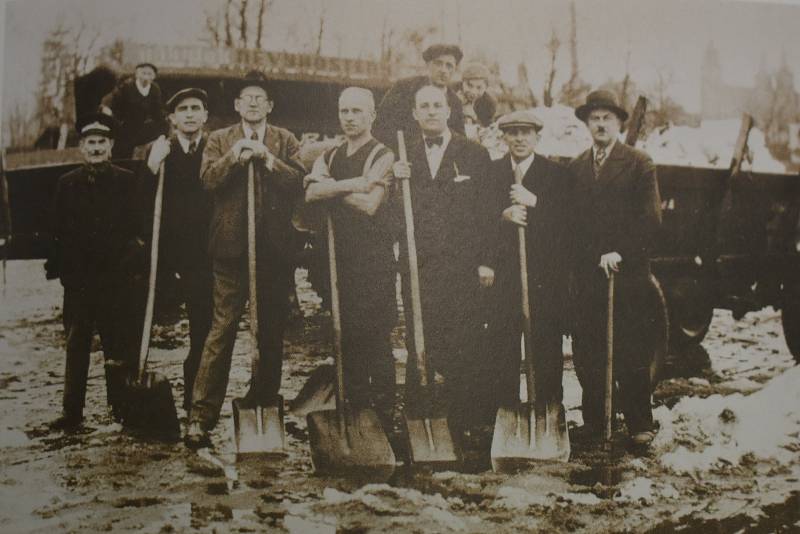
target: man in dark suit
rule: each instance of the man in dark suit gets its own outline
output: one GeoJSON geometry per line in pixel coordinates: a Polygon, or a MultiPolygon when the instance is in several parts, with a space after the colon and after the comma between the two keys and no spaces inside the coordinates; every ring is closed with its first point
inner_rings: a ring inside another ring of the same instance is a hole
{"type": "MultiPolygon", "coordinates": [[[[446,384],[447,396],[452,403],[450,412],[454,429],[465,429],[467,422],[467,410],[471,409],[469,384],[474,380],[477,367],[476,332],[480,326],[477,306],[479,292],[493,284],[497,234],[491,230],[499,228],[498,213],[487,200],[490,161],[488,153],[483,147],[450,130],[447,125],[449,110],[445,90],[428,84],[417,91],[413,113],[421,132],[408,138],[408,162],[398,161],[393,168],[395,178],[410,180],[418,258],[423,321],[426,346],[434,370],[442,375],[446,384]]],[[[413,325],[408,274],[408,260],[406,242],[401,240],[401,271],[403,275],[403,293],[409,353],[413,354],[413,325]]],[[[416,384],[416,370],[410,365],[406,384],[416,384]]]]}
{"type": "Polygon", "coordinates": [[[208,253],[208,231],[211,208],[210,194],[203,190],[200,178],[200,168],[207,137],[203,129],[208,117],[206,92],[197,88],[186,88],[174,94],[166,104],[174,132],[169,138],[162,136],[148,146],[145,162],[141,167],[140,179],[147,196],[145,205],[149,207],[143,230],[149,235],[152,229],[155,190],[161,164],[164,164],[164,183],[158,263],[157,297],[162,304],[166,301],[174,305],[185,302],[189,323],[190,350],[184,364],[184,408],[189,412],[193,385],[205,340],[211,325],[212,305],[211,263],[208,253]]]}
{"type": "Polygon", "coordinates": [[[148,63],[140,63],[135,68],[133,79],[124,81],[102,99],[101,108],[104,113],[114,116],[121,123],[120,133],[115,143],[112,156],[116,159],[123,159],[131,157],[136,146],[145,144],[153,140],[167,129],[164,119],[162,94],[159,85],[154,81],[157,74],[155,65],[148,63]]]}
{"type": "Polygon", "coordinates": [[[577,178],[575,198],[577,250],[575,265],[578,304],[574,351],[576,370],[583,389],[582,407],[586,437],[599,437],[602,431],[604,378],[606,343],[607,278],[612,271],[616,274],[614,353],[614,374],[618,388],[618,399],[634,444],[647,447],[654,437],[651,401],[651,384],[649,370],[652,354],[644,310],[650,275],[649,256],[651,244],[661,220],[659,195],[654,164],[649,156],[618,141],[618,134],[628,115],[617,103],[613,95],[606,91],[594,91],[588,95],[586,103],[576,109],[576,116],[587,124],[593,139],[593,146],[574,160],[569,167],[577,178]]]}
{"type": "Polygon", "coordinates": [[[408,140],[420,134],[419,126],[412,114],[415,104],[415,95],[420,88],[426,85],[433,85],[445,91],[450,114],[447,125],[451,131],[464,135],[465,129],[462,103],[456,92],[449,86],[463,56],[461,49],[457,45],[436,44],[427,48],[422,54],[428,71],[427,75],[416,76],[398,80],[384,96],[378,108],[374,131],[375,138],[390,147],[396,148],[397,139],[396,134],[398,130],[403,130],[408,140]]]}
{"type": "Polygon", "coordinates": [[[520,337],[522,329],[518,227],[526,228],[527,273],[532,323],[532,344],[535,368],[536,397],[546,402],[561,403],[563,395],[562,382],[563,365],[562,340],[566,311],[568,275],[571,256],[572,189],[574,180],[566,168],[534,152],[543,125],[540,119],[530,111],[514,111],[500,118],[497,124],[510,151],[502,158],[492,162],[493,185],[499,197],[503,221],[495,289],[497,299],[488,320],[496,356],[493,362],[496,375],[494,399],[498,405],[515,405],[519,399],[520,371],[520,337]]]}
{"type": "Polygon", "coordinates": [[[194,387],[190,423],[186,438],[188,447],[197,448],[209,443],[207,432],[216,425],[225,395],[238,323],[248,297],[247,222],[247,185],[248,165],[254,165],[256,179],[256,241],[258,280],[259,337],[258,342],[260,357],[258,376],[254,376],[244,402],[246,406],[269,405],[276,402],[281,381],[283,337],[288,315],[288,293],[291,287],[293,248],[292,208],[303,192],[302,181],[305,171],[297,158],[300,142],[288,131],[267,123],[273,104],[268,96],[266,79],[260,71],[252,71],[242,79],[234,106],[243,121],[230,127],[215,131],[209,136],[201,166],[201,179],[204,187],[212,193],[213,203],[209,242],[213,276],[213,317],[211,329],[207,337],[194,387]]]}
{"type": "Polygon", "coordinates": [[[99,333],[106,362],[106,382],[108,401],[117,419],[124,411],[120,397],[125,375],[135,372],[138,356],[129,308],[134,261],[144,250],[144,242],[138,237],[139,217],[135,200],[137,187],[134,174],[109,162],[117,125],[112,117],[97,113],[80,118],[77,125],[84,165],[60,177],[56,192],[54,216],[54,245],[45,267],[48,279],[59,278],[64,288],[63,321],[66,333],[66,366],[64,379],[63,414],[51,424],[51,429],[72,430],[82,423],[92,338],[95,330],[99,333]]]}

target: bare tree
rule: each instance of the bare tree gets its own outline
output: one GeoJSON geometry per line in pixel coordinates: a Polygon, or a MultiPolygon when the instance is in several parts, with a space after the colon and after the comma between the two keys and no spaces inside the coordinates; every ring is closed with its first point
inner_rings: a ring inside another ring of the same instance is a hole
{"type": "Polygon", "coordinates": [[[551,36],[546,47],[550,55],[550,64],[548,76],[545,85],[543,95],[543,104],[547,107],[551,107],[553,103],[552,89],[556,74],[556,63],[558,51],[561,44],[554,27],[551,32],[551,36]]]}
{"type": "Polygon", "coordinates": [[[230,13],[232,6],[233,0],[227,0],[224,9],[224,19],[225,41],[225,47],[233,47],[233,37],[232,33],[230,13]]]}
{"type": "Polygon", "coordinates": [[[246,48],[248,43],[248,18],[247,16],[248,0],[239,0],[239,10],[238,14],[239,18],[239,42],[241,47],[246,48]]]}
{"type": "Polygon", "coordinates": [[[562,87],[560,97],[560,101],[567,105],[575,107],[580,104],[583,99],[590,89],[589,85],[580,78],[578,58],[578,50],[577,23],[575,1],[571,0],[570,5],[570,39],[569,37],[571,67],[569,80],[562,87]]]}
{"type": "Polygon", "coordinates": [[[272,5],[275,0],[260,0],[257,18],[257,27],[256,34],[255,47],[259,49],[262,48],[262,42],[264,30],[264,19],[267,12],[272,5]]]}
{"type": "Polygon", "coordinates": [[[326,2],[323,0],[321,3],[321,10],[319,18],[319,23],[318,30],[316,38],[316,44],[315,55],[321,56],[322,50],[322,44],[324,36],[326,13],[326,2]]]}

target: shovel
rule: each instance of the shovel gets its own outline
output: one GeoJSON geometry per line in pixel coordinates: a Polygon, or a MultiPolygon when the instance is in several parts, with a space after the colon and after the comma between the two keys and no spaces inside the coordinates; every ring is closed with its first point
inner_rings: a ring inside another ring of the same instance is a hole
{"type": "MultiPolygon", "coordinates": [[[[519,226],[518,230],[520,271],[521,277],[521,299],[523,323],[526,386],[528,402],[519,404],[516,408],[500,407],[497,412],[491,450],[492,469],[496,472],[516,471],[535,461],[568,461],[570,453],[570,447],[565,418],[565,410],[562,403],[537,401],[535,391],[535,366],[533,360],[531,310],[529,298],[527,256],[525,229],[519,226]]],[[[521,177],[517,177],[517,183],[521,183],[521,177]]]]}
{"type": "MultiPolygon", "coordinates": [[[[234,426],[234,439],[238,458],[250,455],[281,454],[285,448],[285,433],[283,419],[283,400],[281,396],[277,396],[275,405],[267,406],[258,405],[251,407],[241,398],[235,398],[232,403],[234,426]]],[[[247,203],[248,258],[250,330],[252,339],[251,354],[251,387],[256,387],[255,382],[258,378],[258,369],[259,365],[257,288],[255,206],[255,177],[252,161],[248,166],[247,203]]]]}
{"type": "Polygon", "coordinates": [[[391,476],[395,467],[395,456],[375,410],[368,408],[354,408],[347,402],[345,394],[340,307],[333,224],[329,214],[327,218],[331,288],[331,304],[334,338],[336,381],[335,410],[316,411],[308,414],[307,419],[312,457],[312,462],[317,473],[352,475],[356,473],[379,477],[385,481],[391,476]]]}
{"type": "MultiPolygon", "coordinates": [[[[446,416],[442,414],[434,414],[434,384],[429,384],[424,337],[418,266],[410,186],[409,180],[401,180],[408,252],[412,313],[414,329],[414,343],[417,369],[420,382],[420,390],[425,400],[412,404],[406,400],[406,408],[404,412],[404,420],[406,425],[411,463],[419,466],[443,469],[449,469],[458,464],[460,456],[449,428],[446,416]]],[[[407,156],[403,132],[398,130],[398,147],[401,161],[407,161],[407,156]]]]}
{"type": "Polygon", "coordinates": [[[146,370],[147,366],[154,306],[158,261],[159,240],[163,202],[164,174],[164,166],[162,162],[159,172],[154,209],[152,233],[148,290],[139,359],[140,364],[137,377],[127,382],[125,390],[123,421],[126,426],[138,432],[170,440],[177,440],[180,436],[178,419],[170,383],[165,376],[160,373],[146,370]]]}

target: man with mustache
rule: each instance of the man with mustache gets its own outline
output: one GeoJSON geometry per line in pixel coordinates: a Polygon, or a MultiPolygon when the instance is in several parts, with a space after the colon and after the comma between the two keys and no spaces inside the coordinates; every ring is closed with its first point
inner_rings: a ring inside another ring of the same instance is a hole
{"type": "Polygon", "coordinates": [[[395,283],[394,235],[388,212],[387,200],[393,181],[391,170],[394,159],[392,152],[372,136],[371,128],[376,115],[373,94],[368,89],[349,87],[342,92],[339,99],[339,119],[346,142],[321,154],[305,181],[307,203],[324,202],[331,216],[335,233],[336,256],[341,308],[342,346],[345,382],[349,401],[356,407],[368,407],[372,402],[385,425],[390,425],[395,391],[395,369],[390,337],[397,318],[395,283]]]}
{"type": "Polygon", "coordinates": [[[606,351],[607,279],[613,271],[616,277],[614,351],[614,372],[619,403],[632,441],[636,446],[647,447],[654,438],[655,426],[652,418],[650,367],[652,356],[645,310],[648,295],[650,270],[649,259],[650,248],[661,221],[659,193],[653,161],[648,155],[619,141],[618,135],[628,115],[610,92],[599,90],[589,93],[585,104],[576,109],[575,115],[588,125],[594,145],[571,162],[570,167],[577,179],[575,192],[576,238],[575,268],[578,304],[574,342],[575,367],[583,390],[582,407],[584,426],[581,438],[592,440],[601,436],[603,423],[604,385],[606,351]]]}
{"type": "Polygon", "coordinates": [[[141,168],[140,178],[149,194],[145,204],[150,207],[143,231],[149,233],[152,229],[155,188],[160,166],[164,164],[164,183],[157,285],[157,297],[161,302],[175,300],[172,304],[185,303],[189,322],[190,350],[183,364],[184,376],[184,409],[190,411],[193,386],[205,340],[211,325],[212,301],[211,264],[208,253],[208,231],[211,206],[210,195],[201,187],[200,174],[202,156],[208,137],[203,129],[208,117],[206,91],[196,88],[185,88],[173,95],[166,104],[174,133],[168,138],[161,136],[148,147],[145,163],[141,168]]]}
{"type": "Polygon", "coordinates": [[[116,120],[104,114],[98,113],[83,117],[76,123],[84,164],[59,178],[55,197],[53,247],[45,266],[48,279],[59,278],[64,289],[63,306],[63,320],[66,336],[66,358],[62,415],[50,424],[52,429],[72,431],[82,424],[92,339],[95,329],[99,333],[106,362],[106,385],[108,402],[117,420],[125,413],[120,398],[125,375],[135,372],[138,353],[128,307],[131,290],[130,283],[133,261],[144,254],[144,243],[137,235],[140,220],[135,201],[137,186],[134,174],[109,162],[117,127],[116,120]]]}

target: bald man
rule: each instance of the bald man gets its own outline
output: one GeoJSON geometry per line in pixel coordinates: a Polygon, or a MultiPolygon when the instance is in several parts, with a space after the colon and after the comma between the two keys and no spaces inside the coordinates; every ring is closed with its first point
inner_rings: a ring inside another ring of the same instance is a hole
{"type": "Polygon", "coordinates": [[[350,87],[342,92],[339,99],[339,120],[346,141],[324,153],[316,160],[311,173],[304,180],[306,202],[324,204],[331,216],[334,229],[342,328],[342,343],[345,383],[348,399],[354,407],[374,406],[385,425],[390,423],[395,391],[395,370],[389,335],[396,321],[394,239],[386,200],[392,184],[393,153],[373,137],[371,131],[375,116],[375,106],[372,93],[364,88],[350,87]]]}

